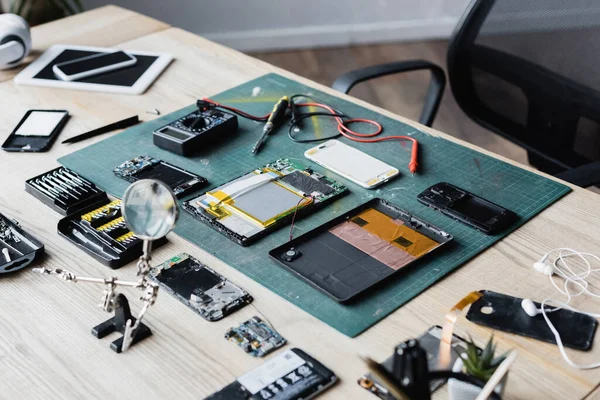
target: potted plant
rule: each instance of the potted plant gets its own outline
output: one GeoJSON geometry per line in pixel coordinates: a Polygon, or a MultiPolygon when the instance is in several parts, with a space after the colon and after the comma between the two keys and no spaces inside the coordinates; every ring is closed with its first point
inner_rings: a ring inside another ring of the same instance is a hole
{"type": "MultiPolygon", "coordinates": [[[[498,357],[494,357],[496,348],[492,334],[483,351],[478,348],[471,337],[467,343],[467,352],[460,354],[452,369],[453,372],[463,372],[481,380],[486,383],[494,373],[498,367],[506,358],[507,354],[498,357]]],[[[480,392],[481,388],[471,384],[453,379],[449,379],[448,386],[449,396],[450,400],[474,400],[480,392]]],[[[507,376],[506,374],[493,391],[501,397],[506,383],[507,376]]]]}

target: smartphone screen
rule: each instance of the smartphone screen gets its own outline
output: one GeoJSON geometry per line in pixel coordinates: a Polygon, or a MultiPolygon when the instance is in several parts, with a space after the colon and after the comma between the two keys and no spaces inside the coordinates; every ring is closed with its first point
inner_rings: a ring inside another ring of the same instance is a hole
{"type": "Polygon", "coordinates": [[[27,117],[18,127],[13,134],[16,136],[26,136],[49,137],[59,125],[68,113],[65,111],[41,111],[36,110],[29,113],[27,117]]]}
{"type": "Polygon", "coordinates": [[[66,76],[76,75],[84,72],[98,69],[132,60],[133,57],[122,51],[112,53],[102,54],[86,57],[57,65],[57,66],[66,76]]]}

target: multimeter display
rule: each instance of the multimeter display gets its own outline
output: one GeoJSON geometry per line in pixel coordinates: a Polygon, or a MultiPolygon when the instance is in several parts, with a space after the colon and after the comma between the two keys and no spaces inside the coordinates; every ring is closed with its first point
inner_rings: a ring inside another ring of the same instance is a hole
{"type": "Polygon", "coordinates": [[[175,139],[180,140],[184,140],[190,138],[190,135],[181,132],[170,128],[171,127],[166,127],[158,131],[162,134],[166,136],[169,136],[175,139]]]}

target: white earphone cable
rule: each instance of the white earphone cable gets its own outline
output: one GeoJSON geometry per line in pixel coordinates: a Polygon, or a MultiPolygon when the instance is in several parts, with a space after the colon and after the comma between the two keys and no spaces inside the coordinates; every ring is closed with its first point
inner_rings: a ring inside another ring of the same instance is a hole
{"type": "Polygon", "coordinates": [[[567,354],[560,335],[553,324],[550,320],[547,314],[562,309],[566,309],[584,314],[596,318],[600,318],[600,314],[595,313],[583,312],[574,308],[569,305],[573,298],[585,294],[593,297],[600,298],[600,294],[595,293],[589,290],[590,283],[585,279],[595,272],[600,272],[600,268],[593,269],[589,258],[600,262],[600,257],[590,253],[579,252],[569,248],[559,248],[551,251],[542,257],[542,263],[554,252],[558,252],[558,256],[553,263],[554,268],[553,273],[564,279],[563,289],[559,286],[551,273],[549,277],[551,283],[559,292],[567,297],[567,301],[563,303],[556,300],[547,298],[542,301],[540,312],[554,336],[563,359],[571,366],[578,369],[592,369],[600,367],[600,362],[592,364],[578,364],[572,361],[567,354]],[[571,257],[577,257],[581,259],[585,265],[583,272],[576,272],[573,266],[566,261],[571,257]],[[552,308],[547,309],[549,302],[557,305],[552,308]],[[571,286],[576,286],[576,292],[571,292],[571,286]]]}

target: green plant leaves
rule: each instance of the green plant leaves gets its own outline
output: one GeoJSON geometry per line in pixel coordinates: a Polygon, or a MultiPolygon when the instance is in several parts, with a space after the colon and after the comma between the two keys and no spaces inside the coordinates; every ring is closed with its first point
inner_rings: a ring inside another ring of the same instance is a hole
{"type": "Polygon", "coordinates": [[[488,381],[497,368],[505,359],[508,353],[506,353],[499,357],[493,358],[497,347],[495,346],[493,333],[482,352],[480,351],[470,335],[467,344],[466,358],[461,353],[459,356],[463,362],[465,369],[467,373],[484,381],[488,381]]]}

